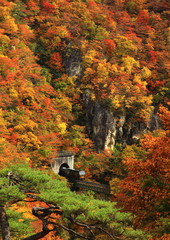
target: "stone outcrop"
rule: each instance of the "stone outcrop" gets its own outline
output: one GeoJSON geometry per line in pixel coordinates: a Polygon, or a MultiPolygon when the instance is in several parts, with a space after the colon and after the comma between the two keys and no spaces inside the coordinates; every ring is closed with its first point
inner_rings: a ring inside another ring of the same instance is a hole
{"type": "Polygon", "coordinates": [[[80,78],[82,74],[81,59],[81,54],[79,50],[77,49],[68,48],[67,50],[67,54],[65,54],[64,59],[63,57],[64,61],[65,70],[68,75],[68,76],[73,77],[73,76],[77,76],[77,78],[80,78]]]}
{"type": "Polygon", "coordinates": [[[157,116],[153,114],[150,119],[147,123],[140,122],[136,122],[132,123],[128,121],[127,116],[123,112],[118,115],[114,115],[114,113],[109,111],[105,108],[101,106],[98,102],[87,101],[86,104],[87,127],[87,131],[94,142],[98,151],[108,149],[112,149],[114,148],[116,141],[125,145],[128,144],[132,144],[139,140],[143,134],[147,132],[148,130],[152,131],[160,126],[159,120],[157,116]]]}

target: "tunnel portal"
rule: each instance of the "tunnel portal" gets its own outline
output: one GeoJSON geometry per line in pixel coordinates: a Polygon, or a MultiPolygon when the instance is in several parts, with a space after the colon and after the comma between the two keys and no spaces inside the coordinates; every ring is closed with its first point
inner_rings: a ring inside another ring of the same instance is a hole
{"type": "Polygon", "coordinates": [[[51,160],[51,167],[56,174],[60,174],[59,173],[62,167],[66,168],[69,168],[74,169],[74,154],[71,152],[67,151],[63,151],[61,152],[57,152],[57,156],[51,160]]]}

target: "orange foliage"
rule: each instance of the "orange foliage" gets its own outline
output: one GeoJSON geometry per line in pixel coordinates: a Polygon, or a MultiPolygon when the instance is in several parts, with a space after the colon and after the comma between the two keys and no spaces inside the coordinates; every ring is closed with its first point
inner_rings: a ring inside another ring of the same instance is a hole
{"type": "Polygon", "coordinates": [[[53,53],[55,54],[51,54],[53,55],[51,56],[49,66],[54,69],[60,69],[60,72],[62,67],[63,67],[61,55],[58,53],[53,53]]]}
{"type": "Polygon", "coordinates": [[[163,123],[167,130],[159,130],[155,131],[154,135],[150,133],[145,135],[144,139],[141,142],[143,149],[145,149],[146,153],[141,159],[137,159],[133,157],[126,157],[124,163],[128,169],[128,177],[123,180],[120,185],[123,191],[118,198],[122,198],[121,200],[123,204],[125,209],[134,213],[137,215],[136,223],[138,226],[142,222],[146,222],[148,229],[150,226],[149,222],[151,222],[151,228],[153,223],[160,217],[166,217],[168,213],[166,206],[169,196],[170,198],[168,184],[169,184],[170,168],[169,159],[170,161],[170,140],[169,136],[170,132],[170,112],[164,107],[160,107],[160,113],[159,115],[163,123]]]}
{"type": "MultiPolygon", "coordinates": [[[[31,202],[32,199],[26,198],[28,199],[24,199],[29,202],[25,202],[24,207],[23,204],[14,204],[12,207],[12,209],[18,212],[19,212],[23,213],[23,217],[34,220],[35,221],[32,221],[31,225],[33,228],[34,233],[37,233],[42,231],[42,221],[36,218],[32,213],[32,208],[35,207],[45,207],[43,208],[49,207],[45,202],[35,201],[31,202]]],[[[46,236],[41,239],[44,240],[64,240],[59,237],[57,237],[53,231],[46,236]]],[[[51,214],[51,217],[57,219],[57,220],[61,219],[61,215],[51,214]]],[[[50,230],[50,225],[49,228],[50,230]]]]}

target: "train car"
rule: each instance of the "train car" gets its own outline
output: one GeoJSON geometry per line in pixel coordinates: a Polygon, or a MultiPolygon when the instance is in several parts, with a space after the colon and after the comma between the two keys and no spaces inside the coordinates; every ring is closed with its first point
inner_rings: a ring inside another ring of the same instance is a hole
{"type": "Polygon", "coordinates": [[[75,181],[84,179],[85,172],[83,171],[72,169],[68,167],[69,166],[63,164],[60,168],[59,171],[59,175],[65,177],[71,182],[75,182],[75,181]]]}

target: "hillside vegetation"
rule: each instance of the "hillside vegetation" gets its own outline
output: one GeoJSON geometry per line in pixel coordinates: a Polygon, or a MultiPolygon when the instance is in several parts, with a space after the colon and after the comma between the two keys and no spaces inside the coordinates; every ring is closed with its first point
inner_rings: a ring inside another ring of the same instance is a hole
{"type": "MultiPolygon", "coordinates": [[[[169,239],[169,202],[170,148],[170,114],[169,109],[170,83],[169,79],[170,71],[169,53],[170,49],[170,5],[168,0],[160,0],[154,1],[148,0],[98,0],[94,1],[84,0],[0,0],[0,169],[0,189],[6,198],[0,196],[0,208],[9,211],[8,216],[15,216],[10,212],[14,202],[28,200],[28,194],[32,189],[24,179],[27,191],[23,193],[23,186],[19,183],[13,185],[5,192],[5,186],[10,185],[6,177],[7,169],[21,175],[25,179],[24,170],[18,173],[15,167],[25,163],[30,172],[34,168],[45,171],[50,175],[50,160],[57,155],[57,151],[69,150],[75,154],[75,168],[86,170],[86,178],[111,185],[111,199],[106,203],[95,202],[104,207],[103,213],[96,215],[96,220],[90,215],[89,211],[81,202],[85,201],[88,205],[88,198],[94,198],[94,196],[79,197],[66,190],[71,199],[81,203],[82,212],[71,204],[70,209],[66,209],[65,216],[58,218],[65,223],[65,228],[72,229],[70,235],[64,235],[59,233],[56,227],[52,231],[51,226],[45,230],[50,237],[45,238],[45,234],[43,239],[81,239],[105,239],[104,233],[112,239],[169,239]],[[102,132],[107,132],[107,136],[112,136],[112,143],[107,144],[106,135],[102,135],[104,143],[99,138],[99,131],[94,109],[94,104],[107,113],[114,115],[114,123],[117,133],[111,132],[104,125],[100,126],[102,132]],[[114,201],[125,213],[113,222],[110,201],[114,201]],[[99,233],[91,227],[99,221],[101,225],[97,228],[103,228],[108,232],[99,233]],[[17,190],[17,194],[13,196],[11,201],[7,201],[10,192],[17,190]],[[131,126],[138,126],[139,130],[134,137],[131,126]],[[157,121],[149,125],[153,115],[157,121]],[[68,221],[68,215],[73,211],[73,217],[68,221]],[[104,214],[108,205],[109,211],[104,214]],[[138,231],[133,230],[136,228],[143,229],[138,231]],[[56,236],[52,236],[51,232],[55,232],[56,236]],[[74,230],[80,234],[74,235],[74,230]],[[10,170],[11,165],[14,169],[10,170]]],[[[17,225],[11,239],[23,239],[32,232],[29,228],[29,217],[24,220],[18,215],[17,223],[25,221],[26,226],[22,232],[17,225]]],[[[39,192],[44,191],[41,187],[35,189],[36,202],[58,206],[59,202],[53,201],[39,192]]],[[[29,211],[33,205],[27,203],[24,211],[29,211]]],[[[100,206],[95,210],[100,213],[100,206]]],[[[36,224],[32,223],[37,233],[36,224]]],[[[17,210],[19,215],[19,207],[15,206],[17,210]]],[[[6,240],[11,238],[1,238],[6,240]]]]}

